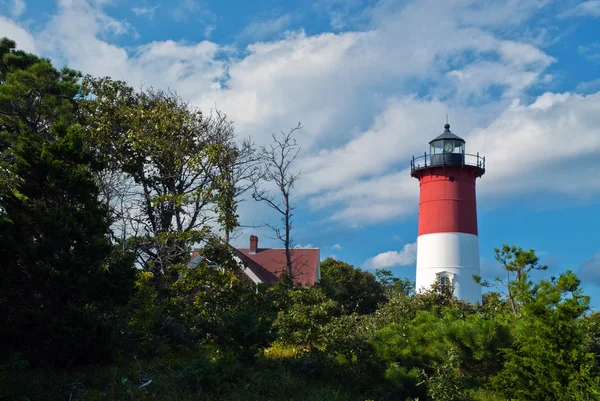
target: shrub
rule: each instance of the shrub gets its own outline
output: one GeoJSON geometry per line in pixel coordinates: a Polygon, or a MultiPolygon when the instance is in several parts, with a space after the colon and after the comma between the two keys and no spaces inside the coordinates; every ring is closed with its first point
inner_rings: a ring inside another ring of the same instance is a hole
{"type": "Polygon", "coordinates": [[[327,324],[331,319],[337,307],[337,303],[327,297],[322,289],[317,287],[312,287],[308,288],[296,289],[289,293],[291,306],[286,310],[278,312],[277,318],[274,323],[274,327],[278,332],[278,341],[285,344],[304,346],[310,349],[314,348],[324,343],[324,337],[327,334],[325,329],[327,324]]]}

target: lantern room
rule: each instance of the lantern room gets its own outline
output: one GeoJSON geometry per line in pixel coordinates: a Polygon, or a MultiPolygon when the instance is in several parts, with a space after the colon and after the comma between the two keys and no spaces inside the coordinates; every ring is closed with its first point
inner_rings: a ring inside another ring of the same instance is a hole
{"type": "Polygon", "coordinates": [[[430,161],[431,165],[464,165],[465,147],[465,141],[461,138],[451,132],[449,123],[444,125],[445,131],[440,135],[431,141],[429,142],[430,146],[430,161]]]}
{"type": "Polygon", "coordinates": [[[477,177],[484,174],[485,170],[485,157],[481,157],[479,153],[475,154],[467,154],[465,151],[465,140],[456,135],[450,131],[450,125],[446,123],[444,126],[444,132],[429,142],[430,148],[430,152],[417,157],[413,157],[411,164],[411,175],[416,178],[421,177],[423,173],[433,168],[442,167],[457,167],[468,166],[475,167],[473,171],[477,177]]]}

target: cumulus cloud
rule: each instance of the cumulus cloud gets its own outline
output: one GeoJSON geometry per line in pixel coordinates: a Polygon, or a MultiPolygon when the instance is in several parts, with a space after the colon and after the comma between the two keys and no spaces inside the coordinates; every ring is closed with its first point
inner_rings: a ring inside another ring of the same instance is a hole
{"type": "Polygon", "coordinates": [[[379,269],[400,266],[404,266],[412,264],[416,261],[417,246],[416,242],[405,245],[401,251],[389,251],[381,253],[373,257],[368,259],[363,263],[363,267],[367,269],[379,269]]]}
{"type": "Polygon", "coordinates": [[[53,16],[38,38],[42,52],[53,55],[55,65],[67,64],[71,67],[96,76],[110,76],[116,79],[127,80],[132,86],[150,85],[164,89],[174,89],[185,98],[189,99],[195,97],[197,93],[211,91],[225,71],[223,61],[217,61],[215,55],[220,49],[215,43],[204,41],[192,44],[186,44],[169,40],[146,43],[130,50],[111,43],[106,36],[133,34],[129,24],[111,17],[101,8],[82,0],[62,1],[57,14],[53,16]]]}
{"type": "Polygon", "coordinates": [[[30,52],[37,52],[36,42],[32,34],[12,20],[4,17],[0,15],[0,37],[7,37],[13,40],[17,43],[18,48],[30,52]]]}
{"type": "MultiPolygon", "coordinates": [[[[518,193],[544,191],[580,199],[595,197],[600,191],[600,184],[576,173],[583,164],[593,171],[600,170],[600,161],[596,156],[600,150],[600,117],[596,111],[600,106],[600,93],[585,95],[573,93],[545,93],[530,104],[512,103],[485,128],[474,128],[463,135],[467,142],[467,152],[479,152],[486,157],[486,174],[478,182],[478,196],[485,202],[497,202],[499,197],[512,196],[518,193]],[[528,174],[523,178],[524,170],[528,174]]],[[[418,204],[418,182],[409,175],[407,156],[400,172],[381,174],[361,180],[347,181],[335,184],[341,188],[322,193],[311,198],[311,205],[316,208],[335,206],[337,210],[332,219],[372,224],[416,212],[418,204]]],[[[378,150],[376,160],[380,165],[385,162],[386,150],[378,150]]],[[[427,141],[436,135],[434,130],[432,135],[420,139],[422,149],[426,147],[427,141]]],[[[417,146],[413,144],[408,150],[417,154],[417,146]]],[[[404,150],[399,150],[401,156],[404,150]]]]}
{"type": "Polygon", "coordinates": [[[600,190],[600,183],[592,183],[586,177],[579,178],[572,173],[583,164],[593,172],[600,167],[600,161],[595,157],[600,150],[600,117],[596,111],[600,105],[600,93],[585,95],[573,93],[548,93],[541,94],[532,104],[522,104],[515,100],[497,119],[484,129],[476,129],[469,137],[467,146],[471,149],[480,151],[486,155],[486,165],[489,169],[480,184],[482,196],[495,195],[506,192],[549,190],[558,194],[570,194],[576,197],[593,195],[600,190]],[[523,171],[527,171],[527,179],[521,179],[523,171]],[[588,188],[585,194],[580,193],[583,187],[588,188]]]}
{"type": "MultiPolygon", "coordinates": [[[[546,84],[551,77],[546,71],[556,60],[536,45],[498,35],[495,28],[523,23],[543,5],[544,1],[518,2],[488,2],[485,8],[476,0],[453,2],[430,0],[398,3],[382,0],[362,15],[366,29],[310,35],[303,31],[289,32],[277,39],[251,43],[244,49],[234,49],[207,40],[198,42],[154,41],[126,48],[115,43],[114,37],[136,34],[131,25],[107,14],[99,1],[60,0],[57,14],[35,36],[8,18],[0,19],[0,33],[19,39],[20,47],[52,57],[57,65],[66,64],[83,72],[127,80],[133,87],[142,84],[173,90],[207,112],[216,105],[233,119],[239,133],[252,136],[258,144],[268,141],[270,134],[302,122],[304,127],[298,138],[303,150],[298,165],[302,173],[295,195],[313,209],[330,210],[331,219],[353,226],[373,224],[416,213],[418,182],[410,177],[409,158],[426,150],[428,141],[440,133],[447,112],[454,131],[467,140],[467,151],[485,153],[488,171],[479,183],[484,200],[537,188],[578,197],[584,185],[590,197],[600,192],[599,184],[590,183],[579,174],[571,174],[583,164],[596,169],[600,125],[595,111],[600,106],[598,94],[544,93],[529,104],[519,101],[530,87],[546,84]],[[523,168],[530,173],[523,179],[523,168]]],[[[200,16],[205,8],[199,1],[181,0],[174,6],[200,16]]],[[[286,18],[274,24],[284,27],[286,18]]]]}

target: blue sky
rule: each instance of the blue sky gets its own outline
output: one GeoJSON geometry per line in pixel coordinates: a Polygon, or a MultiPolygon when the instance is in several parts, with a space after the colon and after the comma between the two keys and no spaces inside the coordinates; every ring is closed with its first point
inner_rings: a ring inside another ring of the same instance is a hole
{"type": "MultiPolygon", "coordinates": [[[[298,139],[303,148],[296,165],[303,175],[295,190],[296,214],[294,235],[297,245],[320,247],[323,257],[330,255],[364,268],[389,267],[396,275],[414,278],[415,241],[417,232],[418,183],[408,173],[410,157],[426,150],[428,141],[442,132],[447,112],[454,132],[467,140],[467,152],[481,152],[487,159],[487,172],[477,184],[482,272],[492,277],[498,268],[493,259],[493,248],[507,243],[535,249],[550,268],[545,277],[570,268],[579,274],[597,309],[600,301],[600,97],[600,1],[538,0],[523,1],[435,0],[413,1],[369,0],[265,0],[261,1],[141,0],[0,0],[0,35],[14,38],[20,47],[95,76],[110,75],[136,86],[143,84],[173,89],[207,112],[216,105],[234,120],[238,132],[262,144],[271,134],[303,123],[298,139]]],[[[253,225],[274,218],[267,209],[250,201],[241,205],[242,222],[253,225]]],[[[251,231],[259,234],[261,246],[277,246],[264,229],[242,230],[238,242],[245,246],[251,231]]]]}

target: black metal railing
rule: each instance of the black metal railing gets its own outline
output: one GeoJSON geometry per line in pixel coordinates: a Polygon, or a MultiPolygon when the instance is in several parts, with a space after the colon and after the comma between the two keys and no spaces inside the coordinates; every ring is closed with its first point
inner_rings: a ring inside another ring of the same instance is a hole
{"type": "Polygon", "coordinates": [[[447,166],[472,166],[480,168],[485,172],[485,157],[478,154],[457,154],[453,153],[431,154],[427,154],[426,152],[421,156],[412,158],[411,163],[411,174],[418,170],[425,169],[430,167],[447,166]]]}

